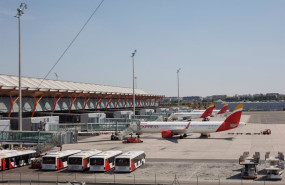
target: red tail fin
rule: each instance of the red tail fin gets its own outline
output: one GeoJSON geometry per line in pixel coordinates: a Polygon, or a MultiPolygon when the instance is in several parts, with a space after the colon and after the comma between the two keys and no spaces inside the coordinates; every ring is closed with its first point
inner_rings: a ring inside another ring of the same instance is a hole
{"type": "Polygon", "coordinates": [[[226,112],[228,108],[228,104],[225,104],[217,114],[222,114],[226,113],[226,112]]]}
{"type": "Polygon", "coordinates": [[[233,129],[237,127],[239,125],[241,117],[243,105],[238,105],[235,109],[233,113],[229,116],[226,119],[217,130],[216,132],[217,132],[233,129]]]}
{"type": "Polygon", "coordinates": [[[214,108],[214,104],[211,104],[205,111],[201,116],[200,118],[205,118],[212,115],[212,113],[214,108]]]}

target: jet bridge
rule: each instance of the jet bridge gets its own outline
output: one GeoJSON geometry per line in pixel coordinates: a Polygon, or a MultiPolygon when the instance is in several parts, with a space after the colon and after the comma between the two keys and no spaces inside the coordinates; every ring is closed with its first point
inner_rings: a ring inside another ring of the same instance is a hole
{"type": "Polygon", "coordinates": [[[121,140],[126,136],[132,134],[141,134],[141,132],[140,121],[134,121],[132,122],[131,122],[129,127],[124,130],[119,132],[117,130],[114,135],[113,133],[111,136],[111,140],[121,140]]]}

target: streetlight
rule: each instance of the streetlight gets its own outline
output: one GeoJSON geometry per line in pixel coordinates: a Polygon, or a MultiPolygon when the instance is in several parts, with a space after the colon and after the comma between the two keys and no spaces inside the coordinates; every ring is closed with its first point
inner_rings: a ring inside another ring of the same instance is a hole
{"type": "Polygon", "coordinates": [[[177,75],[178,89],[178,107],[180,105],[179,92],[179,73],[181,69],[179,68],[177,71],[177,75]]]}
{"type": "Polygon", "coordinates": [[[135,83],[134,70],[134,57],[136,53],[136,50],[134,50],[134,53],[133,51],[131,58],[132,56],[132,60],[133,72],[133,114],[135,117],[135,86],[134,88],[135,83]]]}
{"type": "Polygon", "coordinates": [[[20,25],[20,16],[21,18],[22,14],[24,14],[23,10],[26,9],[27,9],[27,4],[23,3],[21,3],[19,7],[18,9],[17,7],[17,15],[14,17],[18,18],[19,40],[19,130],[22,131],[22,100],[21,83],[21,39],[20,30],[21,32],[20,25]]]}
{"type": "Polygon", "coordinates": [[[133,77],[135,78],[135,87],[137,90],[137,81],[138,77],[137,76],[133,77]]]}

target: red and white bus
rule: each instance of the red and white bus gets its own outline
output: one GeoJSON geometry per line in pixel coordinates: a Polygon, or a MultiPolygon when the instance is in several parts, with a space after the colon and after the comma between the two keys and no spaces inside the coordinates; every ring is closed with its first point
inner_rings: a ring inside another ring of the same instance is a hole
{"type": "Polygon", "coordinates": [[[9,169],[18,167],[31,164],[31,160],[33,160],[36,156],[37,154],[35,150],[2,150],[0,153],[1,160],[0,161],[0,167],[2,171],[9,169]]]}
{"type": "Polygon", "coordinates": [[[102,152],[101,150],[94,150],[92,151],[83,151],[79,153],[72,155],[68,157],[68,170],[75,171],[82,171],[87,170],[90,166],[89,161],[90,157],[91,157],[102,152]]]}
{"type": "Polygon", "coordinates": [[[61,151],[53,153],[51,153],[42,157],[42,169],[45,170],[57,170],[62,169],[68,166],[67,161],[69,156],[73,155],[77,153],[81,152],[81,150],[68,150],[64,151],[61,151]]]}
{"type": "Polygon", "coordinates": [[[115,158],[115,172],[131,172],[133,171],[142,165],[144,165],[146,161],[145,158],[146,156],[144,151],[130,151],[125,153],[124,153],[120,155],[115,158]]]}
{"type": "Polygon", "coordinates": [[[89,171],[98,171],[105,172],[115,167],[115,157],[120,156],[118,155],[122,154],[122,151],[106,151],[91,157],[90,160],[90,167],[89,171]]]}

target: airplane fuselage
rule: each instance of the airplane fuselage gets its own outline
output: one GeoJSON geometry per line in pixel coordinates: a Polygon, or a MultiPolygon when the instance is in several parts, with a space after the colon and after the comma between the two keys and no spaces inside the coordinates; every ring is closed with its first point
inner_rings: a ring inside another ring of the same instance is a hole
{"type": "MultiPolygon", "coordinates": [[[[160,133],[164,130],[168,130],[176,132],[187,133],[210,133],[217,132],[223,123],[224,122],[218,121],[208,121],[206,122],[190,122],[190,124],[188,128],[186,129],[185,129],[189,123],[189,122],[141,122],[140,124],[142,133],[160,133]]],[[[241,122],[239,125],[245,125],[245,124],[241,122]]]]}

